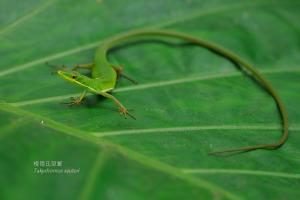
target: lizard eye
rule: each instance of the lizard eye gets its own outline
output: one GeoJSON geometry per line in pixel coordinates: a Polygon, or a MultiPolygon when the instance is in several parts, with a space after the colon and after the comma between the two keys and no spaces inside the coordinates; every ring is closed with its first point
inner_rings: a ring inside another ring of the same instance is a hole
{"type": "Polygon", "coordinates": [[[72,78],[75,79],[77,77],[74,75],[72,75],[72,78]]]}

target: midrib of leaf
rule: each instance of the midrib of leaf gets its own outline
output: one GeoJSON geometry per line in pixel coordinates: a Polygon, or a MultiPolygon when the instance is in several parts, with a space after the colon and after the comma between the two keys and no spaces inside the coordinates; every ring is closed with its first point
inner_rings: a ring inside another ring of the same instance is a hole
{"type": "Polygon", "coordinates": [[[44,3],[44,2],[41,4],[35,7],[30,11],[28,13],[13,21],[11,23],[0,29],[0,36],[6,33],[7,33],[23,23],[29,20],[33,17],[40,13],[57,0],[49,0],[44,3]]]}
{"type": "Polygon", "coordinates": [[[254,170],[249,170],[231,169],[205,169],[201,168],[203,169],[182,169],[180,170],[184,173],[191,174],[225,174],[244,175],[265,176],[272,177],[281,178],[300,179],[300,174],[291,173],[275,172],[270,171],[254,170]]]}
{"type": "MultiPolygon", "coordinates": [[[[220,74],[222,73],[209,74],[205,75],[201,74],[194,75],[190,77],[181,78],[177,79],[173,79],[165,81],[158,81],[154,83],[149,83],[132,86],[124,87],[115,89],[113,93],[120,92],[124,92],[140,90],[151,89],[149,88],[168,86],[176,84],[181,84],[185,83],[198,81],[211,80],[221,78],[228,78],[232,77],[241,76],[243,75],[243,73],[237,72],[230,72],[220,74]]],[[[14,102],[10,103],[11,105],[16,106],[22,106],[38,104],[57,101],[80,95],[79,93],[73,93],[75,94],[70,94],[48,97],[44,98],[27,100],[18,102],[14,102]]],[[[261,70],[259,71],[263,74],[269,74],[295,72],[300,72],[300,70],[294,67],[292,68],[276,69],[272,69],[261,70]]],[[[91,95],[93,94],[89,94],[87,95],[91,95]]]]}
{"type": "Polygon", "coordinates": [[[48,128],[58,131],[60,133],[68,135],[77,138],[95,145],[103,147],[108,148],[119,153],[125,157],[132,160],[137,162],[144,166],[157,170],[170,176],[175,177],[197,187],[204,188],[210,191],[214,192],[218,192],[222,194],[230,199],[235,199],[237,200],[242,198],[222,188],[204,180],[189,175],[184,173],[179,169],[146,156],[117,144],[107,141],[103,139],[99,140],[99,138],[91,135],[84,131],[70,127],[50,119],[46,117],[35,114],[16,107],[10,105],[4,102],[0,102],[0,110],[14,114],[22,117],[39,123],[43,121],[43,125],[48,128]]]}
{"type": "MultiPolygon", "coordinates": [[[[228,6],[223,6],[218,8],[210,9],[212,10],[197,11],[193,13],[190,15],[178,17],[174,20],[175,19],[167,20],[167,21],[145,27],[150,29],[153,28],[161,28],[165,27],[179,23],[199,17],[203,17],[209,15],[216,14],[224,12],[232,11],[232,10],[245,8],[250,7],[255,7],[271,5],[280,5],[287,4],[287,2],[280,2],[274,1],[267,2],[263,1],[259,2],[259,1],[254,4],[247,4],[247,7],[243,4],[235,4],[228,6]]],[[[55,59],[61,58],[65,56],[71,55],[82,51],[87,50],[94,48],[98,46],[107,38],[103,38],[103,39],[84,45],[62,52],[58,53],[26,63],[15,66],[5,70],[0,71],[0,77],[9,74],[18,72],[35,66],[39,64],[41,64],[47,61],[51,61],[55,59]]]]}

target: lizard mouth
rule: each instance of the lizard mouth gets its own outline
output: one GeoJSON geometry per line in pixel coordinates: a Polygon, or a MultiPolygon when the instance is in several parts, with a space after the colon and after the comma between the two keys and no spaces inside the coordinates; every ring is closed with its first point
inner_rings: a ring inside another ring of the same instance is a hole
{"type": "Polygon", "coordinates": [[[62,70],[58,70],[57,73],[58,75],[62,76],[63,75],[63,71],[62,70]]]}
{"type": "Polygon", "coordinates": [[[70,78],[73,76],[67,72],[62,70],[58,70],[57,73],[57,74],[66,80],[73,82],[75,82],[74,78],[70,78]]]}
{"type": "Polygon", "coordinates": [[[62,70],[58,70],[57,73],[59,76],[68,81],[72,83],[74,83],[80,85],[80,86],[88,88],[89,87],[77,79],[78,78],[78,74],[62,70]]]}

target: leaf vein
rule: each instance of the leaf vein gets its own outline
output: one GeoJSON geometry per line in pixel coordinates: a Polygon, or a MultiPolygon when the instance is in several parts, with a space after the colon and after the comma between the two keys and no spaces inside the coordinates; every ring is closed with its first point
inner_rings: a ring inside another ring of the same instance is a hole
{"type": "Polygon", "coordinates": [[[280,178],[287,178],[296,179],[300,179],[300,174],[293,173],[275,172],[270,171],[254,170],[249,170],[231,169],[182,169],[180,170],[184,173],[191,174],[226,174],[243,175],[247,175],[264,176],[280,178]]]}
{"type": "Polygon", "coordinates": [[[49,1],[45,1],[47,2],[40,5],[39,5],[33,9],[28,13],[24,15],[18,19],[17,19],[11,23],[7,25],[1,29],[0,30],[0,35],[7,33],[23,23],[27,21],[44,10],[54,2],[56,0],[48,0],[49,1]]]}
{"type": "MultiPolygon", "coordinates": [[[[205,74],[207,75],[200,74],[189,77],[179,79],[175,79],[166,81],[158,81],[154,83],[150,83],[142,84],[136,86],[132,86],[120,88],[115,89],[114,92],[122,92],[133,91],[137,90],[148,89],[156,87],[171,86],[169,85],[180,84],[190,82],[206,80],[211,80],[219,78],[242,76],[244,74],[237,72],[227,72],[229,73],[209,74],[205,74]]],[[[24,106],[38,104],[57,101],[69,98],[74,96],[78,96],[80,94],[78,93],[74,93],[72,94],[62,95],[56,96],[37,99],[28,100],[24,101],[10,103],[11,105],[16,106],[24,106]]],[[[294,68],[285,68],[283,69],[261,70],[262,75],[263,74],[270,74],[283,73],[296,72],[300,72],[300,69],[294,68]]]]}
{"type": "MultiPolygon", "coordinates": [[[[96,132],[91,132],[94,136],[99,137],[115,136],[122,135],[142,134],[151,133],[162,133],[183,132],[203,131],[208,130],[280,130],[280,126],[275,125],[271,124],[267,124],[265,125],[221,125],[199,126],[190,126],[178,127],[158,128],[140,129],[120,130],[116,131],[96,132]]],[[[293,126],[289,128],[289,130],[294,131],[300,131],[300,126],[298,125],[293,125],[293,126]]]]}
{"type": "MultiPolygon", "coordinates": [[[[35,60],[22,64],[0,71],[0,77],[6,75],[24,70],[38,65],[43,63],[47,61],[51,61],[66,56],[86,50],[88,50],[96,47],[101,44],[104,39],[102,39],[97,41],[74,48],[61,52],[54,54],[35,60]]],[[[182,18],[184,18],[184,20],[190,20],[197,17],[202,17],[209,14],[209,15],[220,12],[221,11],[228,11],[232,10],[230,8],[234,9],[239,8],[240,4],[236,5],[227,6],[222,9],[215,9],[208,12],[209,11],[200,11],[182,18]]],[[[183,21],[178,19],[176,20],[172,19],[170,20],[166,20],[165,22],[149,26],[148,28],[161,28],[163,27],[172,25],[183,21]]],[[[259,6],[260,4],[257,3],[253,5],[251,4],[246,4],[249,6],[259,6]]],[[[261,5],[267,5],[269,4],[263,3],[261,5]]],[[[271,3],[274,4],[274,2],[271,3]]]]}

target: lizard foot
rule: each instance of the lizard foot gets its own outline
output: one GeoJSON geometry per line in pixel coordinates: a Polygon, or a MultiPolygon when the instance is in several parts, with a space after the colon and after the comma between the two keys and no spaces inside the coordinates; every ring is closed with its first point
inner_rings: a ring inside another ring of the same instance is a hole
{"type": "Polygon", "coordinates": [[[83,103],[83,99],[71,97],[70,99],[72,100],[70,102],[66,102],[63,104],[66,104],[68,106],[72,106],[79,105],[83,103]]]}
{"type": "Polygon", "coordinates": [[[121,106],[123,107],[120,107],[119,111],[121,115],[123,115],[126,119],[127,117],[128,116],[129,116],[134,119],[136,119],[132,114],[128,112],[128,111],[125,107],[121,106]]]}

